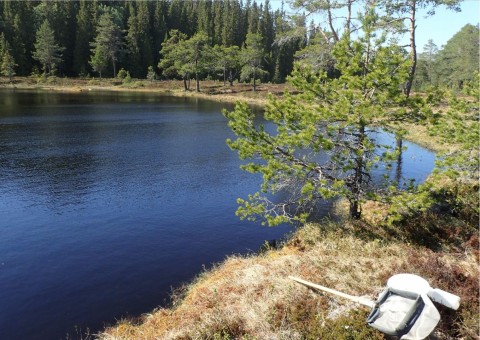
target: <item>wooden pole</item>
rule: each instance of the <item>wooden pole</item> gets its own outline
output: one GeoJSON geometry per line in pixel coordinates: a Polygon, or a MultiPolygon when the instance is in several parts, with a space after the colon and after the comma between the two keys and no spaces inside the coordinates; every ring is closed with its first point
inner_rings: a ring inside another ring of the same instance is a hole
{"type": "Polygon", "coordinates": [[[376,302],[367,298],[354,296],[340,292],[340,291],[335,290],[319,285],[295,277],[289,276],[289,278],[299,283],[312,288],[345,298],[360,304],[371,308],[375,307],[376,302]]]}

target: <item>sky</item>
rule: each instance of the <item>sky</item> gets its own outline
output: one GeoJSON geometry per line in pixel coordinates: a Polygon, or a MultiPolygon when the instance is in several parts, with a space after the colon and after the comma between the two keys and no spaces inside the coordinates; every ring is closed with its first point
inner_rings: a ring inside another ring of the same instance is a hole
{"type": "Polygon", "coordinates": [[[429,39],[432,39],[436,45],[440,48],[463,27],[467,24],[477,25],[480,20],[480,0],[464,0],[461,6],[461,12],[455,12],[447,9],[443,6],[437,8],[436,14],[428,18],[424,18],[426,11],[421,11],[417,21],[417,33],[416,40],[417,48],[420,52],[429,39]]]}
{"type": "MultiPolygon", "coordinates": [[[[423,51],[423,46],[427,43],[429,39],[432,39],[439,49],[464,26],[467,24],[477,25],[480,20],[480,0],[464,0],[461,4],[461,12],[456,12],[449,10],[444,6],[440,6],[436,8],[436,12],[434,16],[425,17],[427,10],[420,10],[417,15],[416,45],[419,52],[423,51]]],[[[271,0],[270,3],[273,10],[278,9],[281,5],[281,0],[271,0]]],[[[408,44],[408,37],[405,35],[405,44],[408,44]]],[[[321,18],[317,17],[314,19],[316,23],[321,18]]],[[[307,25],[311,20],[307,19],[307,25]]]]}

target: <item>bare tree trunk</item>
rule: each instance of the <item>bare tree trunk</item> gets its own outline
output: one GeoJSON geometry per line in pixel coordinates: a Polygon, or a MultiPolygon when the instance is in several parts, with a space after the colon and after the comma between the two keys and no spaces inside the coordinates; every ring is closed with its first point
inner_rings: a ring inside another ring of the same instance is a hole
{"type": "Polygon", "coordinates": [[[327,0],[328,6],[327,13],[329,26],[333,35],[335,43],[336,42],[340,41],[337,33],[333,25],[333,20],[331,11],[331,7],[330,0],[327,0]]]}
{"type": "Polygon", "coordinates": [[[196,92],[200,92],[200,83],[199,76],[198,72],[196,72],[196,92]]]}
{"type": "Polygon", "coordinates": [[[350,217],[356,220],[360,219],[361,215],[360,196],[361,192],[361,188],[364,180],[363,175],[363,171],[365,166],[364,157],[364,141],[366,136],[365,127],[364,125],[360,125],[357,147],[356,148],[359,152],[355,160],[356,166],[352,185],[351,186],[352,197],[349,199],[350,205],[350,217]]]}
{"type": "Polygon", "coordinates": [[[395,180],[398,187],[400,184],[400,183],[402,172],[402,152],[403,154],[402,147],[403,141],[401,137],[397,137],[396,140],[396,145],[397,149],[399,152],[397,159],[397,164],[396,169],[395,180]]]}
{"type": "Polygon", "coordinates": [[[185,93],[188,89],[187,84],[187,73],[185,73],[183,77],[184,89],[185,93]]]}
{"type": "Polygon", "coordinates": [[[113,71],[113,78],[115,78],[117,73],[116,72],[116,63],[114,59],[112,59],[113,71]]]}
{"type": "Polygon", "coordinates": [[[234,80],[233,75],[231,69],[229,72],[229,82],[230,86],[233,86],[233,82],[234,80]]]}
{"type": "MultiPolygon", "coordinates": [[[[410,96],[411,90],[413,83],[416,70],[417,60],[416,43],[416,39],[415,35],[416,31],[416,0],[411,0],[410,17],[410,51],[411,65],[409,71],[407,82],[404,89],[404,93],[407,98],[410,96]]],[[[402,147],[403,141],[401,137],[397,137],[396,140],[397,149],[399,150],[399,155],[397,161],[397,172],[400,168],[401,173],[402,159],[402,154],[403,152],[402,147]]],[[[397,181],[399,184],[399,177],[397,181]]]]}
{"type": "Polygon", "coordinates": [[[348,35],[349,36],[350,36],[351,28],[351,16],[352,4],[353,0],[348,0],[347,3],[347,11],[346,26],[345,24],[346,31],[348,35]]]}
{"type": "Polygon", "coordinates": [[[415,42],[416,24],[416,0],[411,0],[410,19],[410,55],[412,64],[410,68],[407,82],[405,86],[404,92],[408,99],[410,94],[415,74],[417,62],[416,41],[415,42]]]}
{"type": "Polygon", "coordinates": [[[196,57],[195,62],[195,72],[196,88],[196,92],[200,92],[200,83],[198,69],[198,60],[196,57]]]}

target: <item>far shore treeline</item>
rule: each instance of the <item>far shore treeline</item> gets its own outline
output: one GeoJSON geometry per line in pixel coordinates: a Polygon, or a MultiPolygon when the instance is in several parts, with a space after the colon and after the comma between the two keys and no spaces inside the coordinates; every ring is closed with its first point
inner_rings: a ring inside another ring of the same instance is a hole
{"type": "MultiPolygon", "coordinates": [[[[59,58],[53,62],[57,75],[70,77],[91,75],[98,76],[95,63],[103,57],[102,53],[114,53],[116,73],[123,67],[134,78],[145,78],[150,68],[162,77],[182,76],[166,71],[168,65],[159,70],[159,63],[164,56],[160,53],[163,43],[179,32],[188,39],[201,32],[206,35],[206,45],[222,47],[244,47],[248,33],[257,33],[261,36],[260,44],[264,54],[262,60],[262,80],[282,82],[291,71],[295,52],[305,46],[307,37],[301,36],[291,40],[288,44],[276,45],[275,40],[287,30],[292,30],[296,22],[287,19],[285,11],[281,8],[273,11],[268,0],[260,4],[255,1],[230,0],[226,1],[194,1],[190,0],[156,1],[7,1],[3,0],[0,4],[0,31],[10,45],[12,57],[17,65],[15,69],[16,75],[27,76],[33,72],[42,73],[42,62],[35,58],[36,38],[40,29],[47,30],[42,26],[46,21],[53,32],[59,58]],[[116,35],[118,40],[114,45],[100,46],[106,50],[95,49],[109,33],[116,35]]],[[[105,76],[112,77],[114,69],[110,62],[101,73],[105,76]]],[[[222,73],[221,70],[211,68],[202,72],[204,77],[222,73]]],[[[297,24],[303,26],[303,21],[297,24]]]]}
{"type": "MultiPolygon", "coordinates": [[[[215,79],[232,84],[234,80],[283,83],[292,70],[294,61],[303,60],[313,67],[321,68],[331,76],[337,76],[331,52],[338,32],[329,30],[331,22],[307,23],[306,6],[298,5],[300,15],[288,15],[283,2],[273,9],[270,1],[243,0],[205,1],[188,0],[118,1],[62,1],[58,0],[24,1],[0,0],[0,71],[3,76],[55,75],[65,77],[125,77],[157,79],[184,79],[186,89],[187,79],[196,78],[198,91],[200,79],[215,79]]],[[[438,85],[459,89],[478,70],[478,26],[466,25],[442,47],[436,46],[434,40],[419,48],[418,59],[413,86],[415,90],[438,85]]],[[[404,54],[412,53],[407,46],[404,54]]]]}

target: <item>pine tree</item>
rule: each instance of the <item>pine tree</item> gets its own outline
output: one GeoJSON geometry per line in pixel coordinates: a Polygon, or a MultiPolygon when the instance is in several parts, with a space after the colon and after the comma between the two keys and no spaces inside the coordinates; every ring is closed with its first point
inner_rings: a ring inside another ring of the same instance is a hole
{"type": "Polygon", "coordinates": [[[108,59],[108,53],[105,48],[106,47],[100,46],[98,46],[93,49],[91,57],[89,63],[94,71],[99,73],[99,77],[102,78],[102,73],[104,72],[108,65],[109,60],[108,59]]]}
{"type": "Polygon", "coordinates": [[[223,6],[224,2],[222,1],[214,1],[213,4],[213,44],[222,44],[222,36],[224,24],[223,11],[223,6]]]}
{"type": "Polygon", "coordinates": [[[254,0],[252,5],[249,11],[247,21],[248,19],[248,33],[255,33],[253,34],[259,33],[259,24],[260,12],[257,4],[255,0],[254,0]]]}
{"type": "Polygon", "coordinates": [[[50,26],[47,20],[45,20],[37,31],[36,36],[35,50],[33,54],[34,59],[40,62],[43,71],[45,76],[54,73],[58,64],[62,61],[61,54],[64,48],[60,46],[56,43],[53,29],[50,26]]]}
{"type": "Polygon", "coordinates": [[[177,57],[184,58],[183,54],[179,56],[177,54],[177,46],[182,45],[187,38],[187,36],[183,33],[178,30],[171,30],[169,33],[169,38],[164,41],[162,45],[161,53],[162,57],[159,62],[158,67],[162,72],[163,75],[168,78],[173,78],[179,76],[181,76],[184,82],[184,88],[186,92],[189,88],[189,85],[187,85],[187,81],[189,84],[190,73],[186,71],[182,73],[183,69],[182,71],[178,66],[178,62],[183,63],[182,59],[179,60],[177,57]]]}
{"type": "Polygon", "coordinates": [[[240,59],[243,66],[241,72],[241,79],[244,81],[251,79],[253,79],[253,91],[256,92],[256,85],[257,77],[262,78],[269,74],[263,69],[263,64],[265,57],[265,52],[263,46],[263,40],[261,35],[257,33],[249,33],[246,38],[245,47],[241,51],[240,59]]]}
{"type": "Polygon", "coordinates": [[[124,46],[122,32],[119,26],[114,22],[112,14],[107,12],[100,16],[99,22],[97,28],[97,33],[93,43],[91,43],[92,49],[91,65],[93,60],[101,61],[105,58],[112,63],[113,71],[113,77],[116,77],[117,66],[120,56],[124,51],[124,46]]]}
{"type": "Polygon", "coordinates": [[[237,75],[240,66],[239,51],[238,46],[232,46],[228,47],[221,45],[215,45],[213,49],[214,62],[218,70],[222,72],[223,75],[224,87],[228,78],[230,86],[233,86],[233,82],[237,75]]]}
{"type": "Polygon", "coordinates": [[[257,126],[251,109],[244,103],[237,104],[233,112],[223,112],[229,120],[229,126],[238,138],[226,141],[230,147],[238,152],[240,158],[250,160],[241,167],[249,172],[263,174],[261,191],[249,196],[248,200],[238,199],[240,205],[237,214],[243,218],[254,219],[261,216],[270,226],[285,222],[304,221],[315,208],[317,201],[342,196],[349,201],[351,218],[360,219],[362,201],[381,194],[371,184],[371,172],[377,162],[390,160],[395,153],[391,146],[380,144],[369,130],[382,129],[389,131],[400,131],[405,121],[418,119],[421,99],[412,100],[402,95],[401,85],[407,79],[409,66],[399,46],[385,46],[385,40],[374,36],[377,30],[375,13],[369,11],[362,26],[364,30],[357,41],[351,41],[347,34],[336,45],[333,52],[341,75],[335,79],[328,78],[325,73],[317,74],[306,69],[297,68],[292,75],[292,85],[298,93],[294,95],[286,94],[280,99],[271,98],[266,108],[265,119],[277,129],[270,134],[263,126],[257,126]],[[271,201],[267,194],[281,193],[276,202],[271,201]]]}
{"type": "Polygon", "coordinates": [[[234,15],[234,9],[231,1],[230,0],[225,3],[224,8],[222,34],[221,40],[221,44],[225,46],[231,46],[235,44],[235,37],[234,33],[235,21],[236,19],[234,15]]]}
{"type": "Polygon", "coordinates": [[[208,37],[212,39],[211,44],[213,41],[213,33],[212,10],[212,0],[205,0],[207,1],[202,1],[198,3],[197,29],[198,32],[205,32],[208,36],[208,37]]]}

